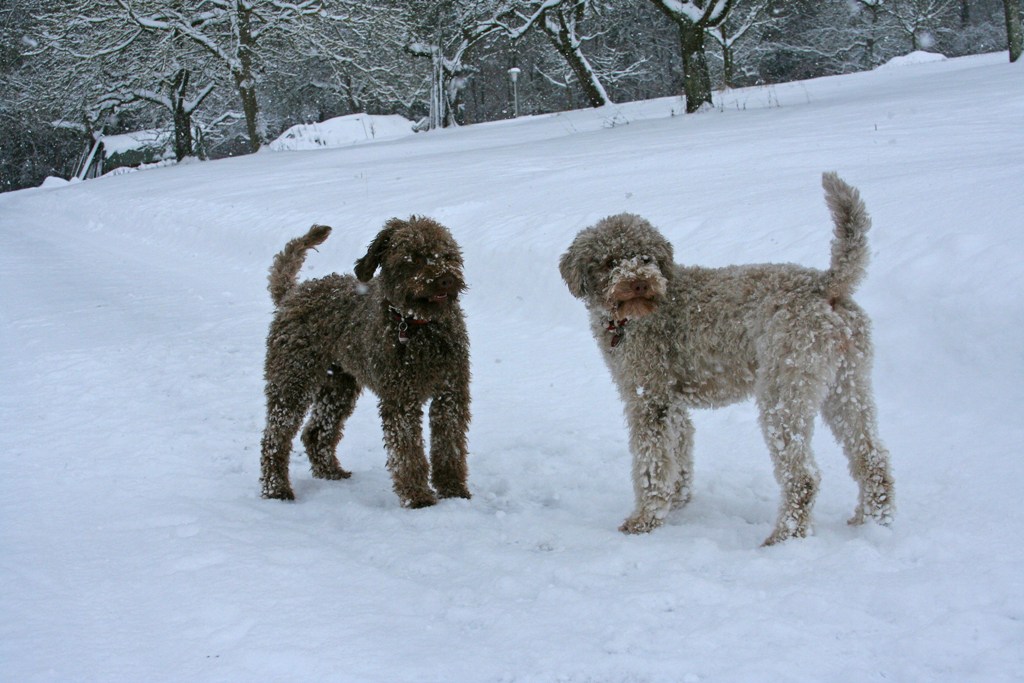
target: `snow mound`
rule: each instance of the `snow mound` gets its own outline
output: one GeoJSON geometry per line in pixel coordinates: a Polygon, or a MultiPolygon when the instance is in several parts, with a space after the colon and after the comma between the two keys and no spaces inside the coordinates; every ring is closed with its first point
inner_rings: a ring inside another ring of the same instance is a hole
{"type": "Polygon", "coordinates": [[[905,55],[896,57],[876,68],[882,69],[902,67],[907,65],[940,62],[945,61],[947,57],[939,53],[935,53],[924,51],[915,51],[905,55]]]}
{"type": "Polygon", "coordinates": [[[39,186],[45,188],[62,187],[68,185],[70,181],[56,176],[47,176],[39,186]]]}
{"type": "Polygon", "coordinates": [[[371,115],[360,113],[329,119],[320,123],[296,125],[288,129],[279,137],[267,146],[273,151],[285,151],[340,147],[367,141],[396,138],[413,134],[413,122],[399,115],[371,115]]]}

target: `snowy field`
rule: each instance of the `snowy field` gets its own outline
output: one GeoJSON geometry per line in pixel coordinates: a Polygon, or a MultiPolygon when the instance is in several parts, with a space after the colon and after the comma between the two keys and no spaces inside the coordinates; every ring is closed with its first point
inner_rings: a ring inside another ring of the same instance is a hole
{"type": "Polygon", "coordinates": [[[874,72],[720,93],[716,109],[686,117],[676,98],[502,122],[326,150],[259,154],[0,194],[0,681],[328,681],[396,683],[866,681],[1024,681],[1024,296],[1024,64],[1009,65],[1004,53],[945,61],[909,60],[874,72]],[[666,233],[680,260],[707,265],[775,261],[827,266],[831,233],[819,175],[830,168],[860,188],[874,220],[871,265],[857,298],[874,318],[880,431],[893,455],[898,511],[893,528],[846,526],[857,495],[843,456],[824,427],[814,437],[822,478],[814,537],[761,549],[775,518],[778,492],[751,403],[697,414],[695,500],[651,535],[627,537],[616,530],[633,505],[626,431],[618,399],[586,324],[585,311],[560,281],[556,261],[578,230],[613,212],[640,212],[666,233]],[[273,254],[316,221],[336,227],[329,241],[308,259],[305,277],[348,270],[387,218],[416,212],[444,221],[464,246],[470,289],[464,299],[472,342],[474,420],[470,436],[472,500],[449,500],[423,511],[401,509],[390,487],[373,396],[363,396],[338,453],[352,480],[314,481],[301,449],[292,457],[294,504],[259,499],[259,447],[263,422],[262,361],[271,308],[265,277],[273,254]]]}

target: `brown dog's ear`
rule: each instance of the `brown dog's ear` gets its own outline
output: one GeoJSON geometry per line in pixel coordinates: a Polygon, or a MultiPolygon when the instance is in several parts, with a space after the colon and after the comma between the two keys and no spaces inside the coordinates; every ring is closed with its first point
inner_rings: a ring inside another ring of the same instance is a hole
{"type": "Polygon", "coordinates": [[[369,246],[365,255],[356,261],[354,271],[357,278],[364,283],[372,279],[383,258],[384,254],[389,247],[391,239],[394,233],[404,222],[397,218],[393,218],[388,221],[369,246]]]}
{"type": "Polygon", "coordinates": [[[586,292],[586,281],[584,269],[578,257],[573,254],[572,246],[560,257],[559,266],[560,273],[570,292],[575,298],[582,298],[586,292]]]}

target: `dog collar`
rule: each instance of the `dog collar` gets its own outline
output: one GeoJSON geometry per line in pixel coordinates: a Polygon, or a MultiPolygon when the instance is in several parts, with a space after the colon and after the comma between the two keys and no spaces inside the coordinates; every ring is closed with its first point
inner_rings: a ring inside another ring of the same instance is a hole
{"type": "Polygon", "coordinates": [[[389,303],[389,312],[391,320],[398,323],[398,339],[400,343],[404,344],[409,341],[411,328],[428,325],[431,321],[427,319],[423,319],[412,316],[404,316],[401,311],[389,303]]]}
{"type": "Polygon", "coordinates": [[[620,320],[610,319],[607,322],[606,331],[611,334],[610,344],[611,348],[615,348],[621,341],[624,335],[625,327],[628,322],[628,317],[620,320]]]}

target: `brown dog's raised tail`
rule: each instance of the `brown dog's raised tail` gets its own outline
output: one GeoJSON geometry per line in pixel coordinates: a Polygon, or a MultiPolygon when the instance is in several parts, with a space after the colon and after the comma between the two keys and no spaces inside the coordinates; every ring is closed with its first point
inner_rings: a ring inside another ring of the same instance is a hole
{"type": "Polygon", "coordinates": [[[867,244],[867,235],[871,222],[858,190],[845,182],[834,172],[825,172],[822,177],[822,184],[825,191],[826,202],[831,212],[834,224],[834,237],[831,249],[831,262],[826,281],[826,296],[831,300],[849,298],[864,277],[869,256],[867,244]]]}
{"type": "Polygon", "coordinates": [[[298,273],[304,262],[307,251],[323,243],[329,235],[332,228],[325,225],[314,224],[304,236],[289,241],[281,252],[276,255],[270,268],[268,289],[275,306],[279,305],[287,293],[296,285],[298,273]]]}

